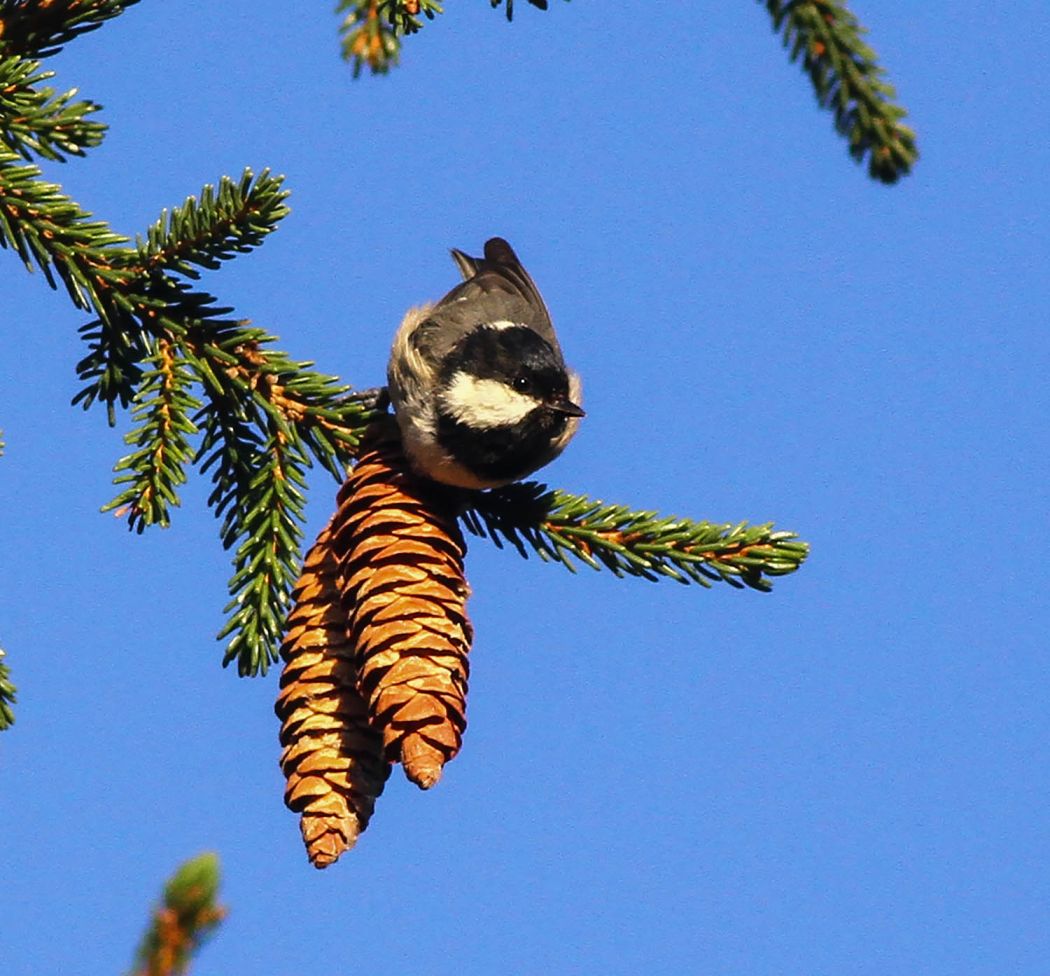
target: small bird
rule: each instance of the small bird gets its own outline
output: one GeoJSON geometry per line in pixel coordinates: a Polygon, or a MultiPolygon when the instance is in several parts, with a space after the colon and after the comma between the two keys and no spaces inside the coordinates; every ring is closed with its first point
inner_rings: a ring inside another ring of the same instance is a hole
{"type": "Polygon", "coordinates": [[[558,456],[577,430],[581,416],[579,377],[567,368],[545,303],[510,245],[499,237],[486,241],[483,258],[474,258],[454,248],[451,252],[464,280],[437,303],[408,311],[395,336],[388,368],[388,392],[402,435],[403,446],[414,469],[433,480],[458,487],[478,489],[505,485],[532,473],[558,456]]]}

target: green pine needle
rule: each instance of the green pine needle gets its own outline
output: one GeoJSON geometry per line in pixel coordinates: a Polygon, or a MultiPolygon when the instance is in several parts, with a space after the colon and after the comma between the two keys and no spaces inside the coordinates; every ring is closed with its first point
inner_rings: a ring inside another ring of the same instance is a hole
{"type": "Polygon", "coordinates": [[[530,547],[544,560],[559,562],[575,573],[577,561],[597,570],[604,567],[618,576],[636,576],[651,580],[667,577],[684,584],[692,582],[709,587],[714,580],[765,591],[772,589],[769,578],[796,571],[810,550],[794,533],[774,531],[772,525],[717,524],[656,515],[561,492],[536,483],[522,483],[483,493],[476,493],[463,521],[470,531],[501,546],[506,540],[525,558],[530,547]]]}
{"type": "Polygon", "coordinates": [[[105,222],[91,220],[91,215],[64,194],[60,187],[42,180],[40,171],[35,165],[21,165],[19,155],[0,145],[0,247],[14,250],[29,271],[40,269],[51,288],[57,288],[60,280],[75,306],[85,310],[107,306],[101,297],[114,281],[107,268],[109,249],[127,240],[113,233],[105,222]]]}
{"type": "MultiPolygon", "coordinates": [[[[240,470],[226,487],[219,479],[216,489],[226,489],[227,495],[219,496],[217,506],[225,507],[224,541],[229,549],[235,545],[234,574],[229,583],[230,600],[224,611],[230,615],[218,638],[231,637],[224,657],[223,666],[237,660],[240,675],[266,674],[270,664],[279,660],[278,652],[293,585],[298,572],[306,499],[299,487],[305,484],[306,457],[297,445],[288,441],[275,429],[263,449],[248,455],[254,470],[246,484],[240,470]],[[234,504],[222,504],[231,495],[234,504]]],[[[230,469],[220,465],[217,471],[223,474],[230,469]]]]}
{"type": "MultiPolygon", "coordinates": [[[[385,74],[400,62],[400,34],[413,32],[423,26],[414,15],[407,15],[407,24],[401,18],[403,3],[398,0],[338,0],[337,13],[346,12],[339,26],[342,57],[351,63],[354,78],[358,78],[366,66],[373,75],[385,74]],[[394,23],[401,23],[403,29],[399,31],[394,23]]],[[[433,4],[427,8],[430,19],[434,16],[433,4]]]]}
{"type": "Polygon", "coordinates": [[[76,368],[84,385],[73,399],[87,409],[96,401],[106,404],[110,423],[115,423],[115,403],[127,407],[141,378],[140,362],[152,355],[154,338],[217,329],[230,309],[216,306],[214,298],[173,277],[198,278],[197,267],[215,268],[223,261],[258,247],[288,212],[281,178],[264,171],[257,177],[247,169],[237,182],[223,176],[217,193],[211,185],[204,187],[199,199],[190,198],[181,206],[165,211],[135,248],[107,248],[100,258],[92,304],[99,317],[81,328],[90,350],[76,368]]]}

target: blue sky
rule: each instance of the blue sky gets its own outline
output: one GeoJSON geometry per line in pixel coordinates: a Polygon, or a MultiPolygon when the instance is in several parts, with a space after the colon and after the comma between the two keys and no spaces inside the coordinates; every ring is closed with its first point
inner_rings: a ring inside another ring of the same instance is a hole
{"type": "MultiPolygon", "coordinates": [[[[281,337],[282,348],[364,387],[381,381],[392,332],[406,306],[442,294],[456,278],[447,247],[475,250],[493,233],[513,242],[549,303],[568,359],[583,374],[588,415],[572,448],[545,473],[550,484],[639,507],[719,521],[773,521],[813,543],[811,561],[768,595],[577,575],[474,542],[468,560],[476,635],[465,749],[426,795],[395,773],[359,846],[323,874],[307,866],[294,816],[283,809],[273,704],[277,675],[248,681],[218,667],[227,567],[201,481],[190,483],[172,529],[135,536],[102,514],[124,429],[70,407],[82,316],[2,252],[0,423],[9,446],[0,464],[0,634],[20,688],[17,727],[0,738],[5,973],[122,973],[161,883],[178,862],[206,848],[220,851],[231,918],[195,964],[198,976],[337,970],[463,974],[1043,974],[1049,949],[1047,572],[1042,547],[1050,502],[1047,188],[1045,4],[985,6],[855,2],[918,133],[923,157],[913,176],[887,190],[851,163],[756,3],[685,5],[554,3],[545,15],[520,1],[512,26],[480,0],[458,3],[406,45],[402,67],[386,78],[351,80],[327,5],[147,0],[53,60],[61,84],[102,103],[111,134],[88,159],[46,169],[84,206],[130,235],[220,175],[267,167],[286,175],[293,212],[264,246],[205,279],[222,301],[281,337]]],[[[310,537],[332,509],[335,485],[318,473],[311,484],[310,537]]]]}

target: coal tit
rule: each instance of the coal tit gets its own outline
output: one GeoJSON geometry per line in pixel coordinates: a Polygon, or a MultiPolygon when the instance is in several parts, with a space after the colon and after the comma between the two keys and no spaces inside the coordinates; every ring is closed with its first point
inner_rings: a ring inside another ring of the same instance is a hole
{"type": "Polygon", "coordinates": [[[408,311],[396,335],[388,368],[388,391],[408,458],[419,472],[438,482],[465,488],[486,488],[505,485],[537,470],[558,456],[575,433],[582,415],[579,377],[567,369],[548,311],[532,280],[507,242],[497,237],[485,242],[483,259],[451,250],[464,280],[437,303],[408,311]]]}

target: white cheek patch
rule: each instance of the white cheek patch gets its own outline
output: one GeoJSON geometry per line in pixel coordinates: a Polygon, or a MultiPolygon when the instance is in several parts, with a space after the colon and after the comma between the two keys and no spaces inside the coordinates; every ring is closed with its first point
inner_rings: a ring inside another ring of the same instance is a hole
{"type": "Polygon", "coordinates": [[[441,396],[441,403],[444,411],[469,427],[480,429],[514,425],[519,422],[540,405],[540,401],[517,391],[503,382],[492,379],[480,379],[460,370],[453,375],[450,383],[441,396]]]}

